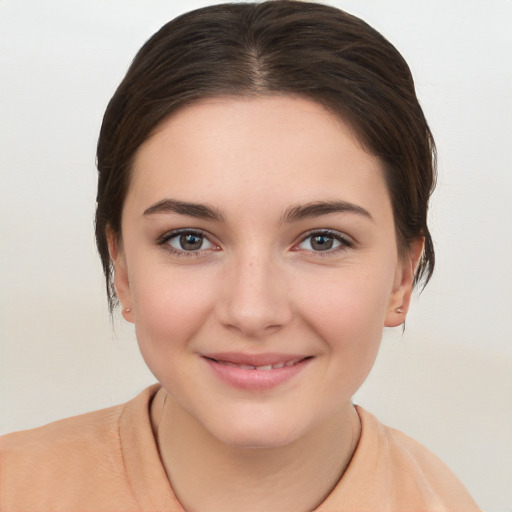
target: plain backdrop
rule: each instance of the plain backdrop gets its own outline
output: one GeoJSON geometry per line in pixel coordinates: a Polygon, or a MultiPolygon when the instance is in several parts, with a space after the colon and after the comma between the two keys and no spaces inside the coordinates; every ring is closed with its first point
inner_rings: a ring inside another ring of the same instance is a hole
{"type": "MultiPolygon", "coordinates": [[[[512,8],[511,0],[341,0],[330,3],[362,17],[389,38],[408,60],[416,80],[418,94],[437,141],[439,152],[439,185],[433,200],[430,220],[438,257],[435,277],[413,305],[403,336],[400,329],[386,331],[378,363],[354,399],[385,422],[406,432],[432,449],[454,470],[486,512],[512,511],[512,8]]],[[[104,108],[139,46],[164,23],[180,12],[211,3],[207,1],[113,0],[0,0],[0,337],[0,432],[37,426],[56,419],[126,401],[154,380],[138,353],[132,328],[118,316],[110,325],[99,262],[92,237],[96,179],[95,146],[104,108]]]]}

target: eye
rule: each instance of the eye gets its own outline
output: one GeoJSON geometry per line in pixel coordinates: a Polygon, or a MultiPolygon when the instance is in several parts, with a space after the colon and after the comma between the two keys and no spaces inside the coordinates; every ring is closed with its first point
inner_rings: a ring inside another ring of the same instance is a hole
{"type": "Polygon", "coordinates": [[[197,253],[197,252],[213,248],[214,244],[200,231],[188,230],[181,230],[177,231],[171,232],[163,236],[158,242],[160,245],[164,245],[173,252],[178,253],[197,253]]]}
{"type": "Polygon", "coordinates": [[[297,246],[300,249],[316,252],[334,252],[345,247],[351,247],[352,243],[348,238],[340,233],[328,230],[329,231],[319,231],[308,234],[297,246]]]}

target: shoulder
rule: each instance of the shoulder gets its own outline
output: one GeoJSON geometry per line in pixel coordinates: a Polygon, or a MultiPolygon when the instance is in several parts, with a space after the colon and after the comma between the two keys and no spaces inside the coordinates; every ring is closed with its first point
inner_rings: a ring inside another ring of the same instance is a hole
{"type": "Polygon", "coordinates": [[[424,510],[457,512],[475,512],[479,509],[467,490],[455,475],[442,460],[420,443],[399,430],[383,425],[372,415],[358,406],[358,411],[363,427],[378,457],[381,468],[386,468],[389,480],[393,487],[397,504],[397,510],[401,509],[406,510],[421,506],[424,510]]]}
{"type": "Polygon", "coordinates": [[[123,414],[130,408],[140,410],[139,416],[144,416],[151,393],[151,387],[143,393],[128,403],[54,422],[38,428],[11,433],[0,437],[0,482],[2,511],[13,510],[29,510],[36,503],[40,504],[39,510],[50,510],[52,506],[48,502],[48,496],[58,496],[62,503],[74,503],[86,501],[86,497],[81,495],[94,489],[97,496],[101,496],[101,489],[105,489],[105,494],[114,492],[125,485],[123,453],[120,434],[120,424],[123,414]],[[48,503],[46,509],[44,503],[48,503]]]}
{"type": "Polygon", "coordinates": [[[401,431],[384,425],[374,418],[372,422],[381,444],[382,453],[389,461],[393,470],[401,474],[407,469],[407,474],[420,477],[426,481],[430,481],[436,484],[441,483],[446,480],[455,479],[455,475],[451,471],[440,458],[422,444],[401,431]]]}
{"type": "Polygon", "coordinates": [[[347,470],[331,494],[317,512],[376,512],[409,512],[413,511],[432,512],[478,512],[479,508],[463,485],[447,466],[435,455],[421,444],[400,431],[383,425],[371,414],[357,406],[362,428],[360,441],[347,470]]]}
{"type": "Polygon", "coordinates": [[[117,406],[88,413],[53,422],[43,426],[31,429],[14,432],[0,437],[0,445],[3,457],[12,456],[22,457],[30,452],[31,458],[37,454],[47,452],[59,453],[63,448],[68,454],[70,449],[79,450],[91,444],[95,445],[99,442],[103,444],[115,436],[116,425],[123,408],[122,404],[117,406]]]}

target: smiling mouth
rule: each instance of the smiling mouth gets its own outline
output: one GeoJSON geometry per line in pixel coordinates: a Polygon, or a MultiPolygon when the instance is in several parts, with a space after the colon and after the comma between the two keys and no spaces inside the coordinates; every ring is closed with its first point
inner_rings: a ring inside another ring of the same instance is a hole
{"type": "Polygon", "coordinates": [[[266,371],[288,367],[291,367],[305,360],[311,357],[303,357],[291,360],[284,362],[278,362],[273,364],[253,365],[249,364],[237,363],[230,361],[222,360],[204,356],[208,359],[218,364],[226,366],[239,368],[243,370],[259,370],[266,371]]]}
{"type": "Polygon", "coordinates": [[[257,354],[225,353],[216,353],[202,354],[202,358],[210,367],[216,377],[233,387],[246,391],[259,393],[279,386],[301,374],[315,357],[295,354],[281,354],[277,353],[257,354]]]}

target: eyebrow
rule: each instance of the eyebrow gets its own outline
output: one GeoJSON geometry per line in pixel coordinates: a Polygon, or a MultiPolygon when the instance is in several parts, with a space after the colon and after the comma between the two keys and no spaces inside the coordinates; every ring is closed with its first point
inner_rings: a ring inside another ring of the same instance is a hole
{"type": "Polygon", "coordinates": [[[344,201],[319,201],[310,203],[302,205],[292,206],[285,211],[280,221],[289,223],[305,219],[306,218],[316,217],[333,213],[354,213],[368,218],[369,220],[374,221],[372,215],[365,209],[358,205],[344,201]]]}
{"type": "MultiPolygon", "coordinates": [[[[316,201],[302,205],[297,205],[287,208],[281,217],[280,223],[292,223],[306,218],[317,217],[328,214],[335,213],[354,213],[375,221],[368,211],[360,206],[346,201],[316,201]]],[[[147,208],[142,215],[146,216],[156,214],[175,213],[192,217],[222,222],[226,219],[221,210],[205,204],[188,202],[171,199],[164,199],[147,208]]]]}
{"type": "Polygon", "coordinates": [[[222,222],[224,219],[222,212],[216,208],[203,204],[186,202],[173,199],[165,199],[156,203],[145,210],[143,214],[144,216],[163,213],[175,213],[188,216],[222,222]]]}

